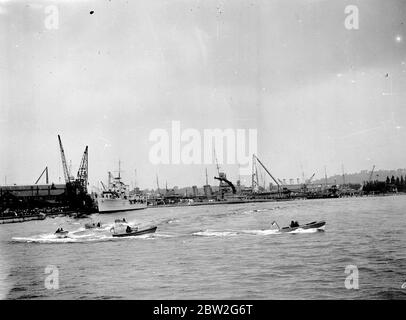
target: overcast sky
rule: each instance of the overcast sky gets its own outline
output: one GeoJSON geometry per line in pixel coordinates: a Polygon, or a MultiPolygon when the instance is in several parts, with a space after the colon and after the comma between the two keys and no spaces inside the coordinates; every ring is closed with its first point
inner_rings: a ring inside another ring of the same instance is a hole
{"type": "MultiPolygon", "coordinates": [[[[127,183],[132,182],[137,168],[137,183],[142,187],[154,187],[157,173],[162,185],[201,185],[205,182],[204,165],[152,165],[148,156],[152,143],[148,135],[155,128],[170,129],[171,121],[180,121],[182,129],[243,129],[254,128],[258,130],[258,155],[274,174],[281,179],[302,177],[302,169],[308,178],[315,171],[317,177],[323,176],[325,165],[329,174],[341,173],[342,163],[348,173],[370,168],[375,164],[377,169],[406,168],[406,1],[399,0],[327,1],[318,0],[226,1],[195,0],[95,1],[0,1],[0,184],[7,178],[7,183],[34,183],[45,166],[49,167],[51,180],[57,183],[63,174],[56,134],[61,134],[67,157],[76,173],[85,145],[89,146],[89,168],[91,185],[107,179],[107,171],[116,170],[120,158],[127,183]],[[346,5],[357,5],[359,9],[359,30],[347,30],[344,25],[346,5]],[[56,3],[59,15],[59,27],[50,30],[45,27],[46,7],[56,3]]],[[[238,178],[238,167],[222,165],[232,181],[238,178]]],[[[208,167],[211,184],[216,170],[213,165],[208,167]]]]}

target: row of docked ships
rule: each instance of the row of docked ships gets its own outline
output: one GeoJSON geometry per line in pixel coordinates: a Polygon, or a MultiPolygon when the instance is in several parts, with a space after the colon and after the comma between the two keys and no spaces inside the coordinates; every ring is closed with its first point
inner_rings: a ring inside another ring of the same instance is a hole
{"type": "Polygon", "coordinates": [[[97,200],[98,208],[99,213],[112,213],[116,212],[138,210],[147,208],[147,203],[146,199],[136,195],[131,196],[129,190],[129,186],[122,182],[121,175],[120,176],[120,169],[117,177],[113,177],[109,171],[109,177],[107,186],[102,184],[103,188],[102,192],[97,196],[97,200]]]}

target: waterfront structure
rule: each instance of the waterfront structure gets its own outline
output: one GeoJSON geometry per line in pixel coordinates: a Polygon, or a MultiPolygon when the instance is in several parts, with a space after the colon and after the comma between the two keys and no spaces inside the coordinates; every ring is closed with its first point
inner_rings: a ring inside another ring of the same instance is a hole
{"type": "Polygon", "coordinates": [[[130,197],[129,185],[123,184],[121,176],[120,162],[119,165],[119,171],[117,177],[113,177],[110,171],[108,174],[108,183],[107,188],[102,184],[104,189],[97,197],[97,201],[98,209],[99,213],[109,213],[125,211],[130,211],[144,209],[147,207],[147,201],[138,195],[134,195],[133,197],[130,197]]]}

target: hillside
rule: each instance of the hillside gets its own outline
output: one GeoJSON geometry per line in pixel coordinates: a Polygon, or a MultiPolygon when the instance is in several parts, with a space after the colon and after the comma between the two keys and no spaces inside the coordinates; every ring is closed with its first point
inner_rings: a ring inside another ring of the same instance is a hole
{"type": "MultiPolygon", "coordinates": [[[[374,171],[373,175],[372,180],[385,181],[387,177],[391,178],[393,176],[395,177],[406,176],[406,169],[398,169],[394,170],[378,170],[374,171]]],[[[364,170],[358,173],[345,173],[345,183],[353,183],[353,184],[357,183],[361,184],[365,181],[368,181],[370,176],[371,172],[370,170],[364,170]]],[[[343,175],[335,175],[327,178],[327,183],[332,184],[343,184],[343,175]]],[[[313,181],[313,183],[325,183],[325,179],[318,179],[313,181]]]]}

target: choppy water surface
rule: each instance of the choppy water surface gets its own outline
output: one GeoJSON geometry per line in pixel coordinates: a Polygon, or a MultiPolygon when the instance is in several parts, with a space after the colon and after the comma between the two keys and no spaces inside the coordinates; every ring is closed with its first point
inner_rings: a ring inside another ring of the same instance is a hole
{"type": "Polygon", "coordinates": [[[406,196],[292,201],[288,202],[149,209],[140,211],[92,216],[94,222],[103,221],[104,227],[99,230],[85,230],[83,225],[91,219],[76,220],[65,217],[16,224],[0,225],[0,298],[21,299],[213,299],[406,299],[406,289],[400,288],[406,281],[406,196]],[[133,223],[159,225],[156,234],[130,238],[112,238],[109,230],[114,220],[123,217],[133,223]],[[303,223],[319,220],[327,221],[325,232],[298,232],[294,234],[281,234],[272,230],[271,223],[274,219],[283,227],[293,219],[303,223]],[[357,265],[359,274],[359,290],[347,290],[344,285],[347,265],[357,265]],[[45,268],[51,265],[57,266],[59,273],[59,290],[45,289],[45,268]],[[59,226],[72,232],[69,239],[56,239],[52,234],[59,226]]]}

